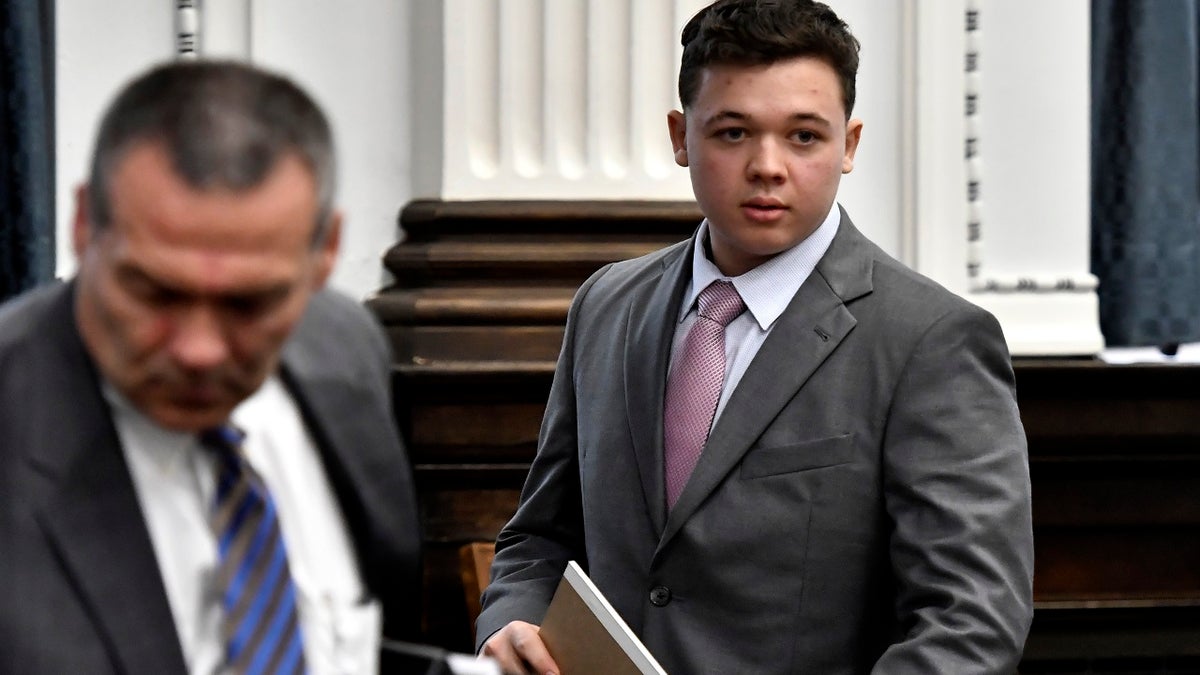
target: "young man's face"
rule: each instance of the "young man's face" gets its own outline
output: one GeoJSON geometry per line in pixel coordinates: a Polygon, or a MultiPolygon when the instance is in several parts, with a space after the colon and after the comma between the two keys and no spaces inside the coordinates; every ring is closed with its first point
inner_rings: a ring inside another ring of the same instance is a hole
{"type": "Polygon", "coordinates": [[[146,415],[164,427],[191,432],[225,422],[234,407],[253,392],[275,368],[282,345],[304,312],[308,299],[327,279],[338,247],[337,217],[327,238],[319,247],[311,245],[319,205],[313,175],[297,156],[284,156],[258,186],[239,191],[193,188],[177,176],[163,147],[145,142],[126,151],[113,169],[110,184],[111,224],[99,228],[87,218],[86,191],[81,189],[73,239],[80,261],[75,316],[85,344],[104,376],[146,415]]]}
{"type": "Polygon", "coordinates": [[[863,124],[857,119],[846,122],[840,82],[834,70],[824,61],[806,56],[763,65],[746,66],[720,65],[705,68],[695,100],[684,114],[673,110],[667,117],[677,164],[689,168],[695,196],[709,223],[710,243],[715,264],[725,275],[738,276],[801,242],[819,226],[833,204],[842,173],[850,173],[863,124]]]}

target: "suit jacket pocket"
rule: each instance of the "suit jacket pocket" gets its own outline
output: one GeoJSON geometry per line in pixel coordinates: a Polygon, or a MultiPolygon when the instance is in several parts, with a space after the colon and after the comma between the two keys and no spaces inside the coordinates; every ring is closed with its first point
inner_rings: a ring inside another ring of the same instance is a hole
{"type": "Polygon", "coordinates": [[[785,446],[754,449],[745,456],[741,464],[740,475],[743,480],[829,467],[851,462],[853,451],[853,434],[845,434],[838,436],[812,440],[785,446]]]}

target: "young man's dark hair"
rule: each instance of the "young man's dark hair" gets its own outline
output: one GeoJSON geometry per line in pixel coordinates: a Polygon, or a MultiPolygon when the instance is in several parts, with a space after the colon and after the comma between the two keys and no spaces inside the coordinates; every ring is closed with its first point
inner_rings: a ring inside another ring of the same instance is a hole
{"type": "Polygon", "coordinates": [[[843,21],[825,4],[808,0],[725,0],[717,2],[696,14],[683,28],[681,42],[684,47],[678,85],[680,100],[685,110],[691,106],[699,89],[701,73],[706,67],[716,64],[745,65],[766,64],[797,57],[815,57],[825,62],[837,73],[841,86],[846,118],[850,117],[855,101],[860,44],[843,21]]]}

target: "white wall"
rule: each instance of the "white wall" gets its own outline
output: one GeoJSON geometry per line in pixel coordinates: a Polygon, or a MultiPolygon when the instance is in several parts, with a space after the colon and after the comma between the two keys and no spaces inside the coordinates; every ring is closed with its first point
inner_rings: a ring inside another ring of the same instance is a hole
{"type": "Polygon", "coordinates": [[[911,263],[911,252],[905,238],[908,234],[903,193],[906,168],[903,155],[906,121],[903,108],[905,55],[903,13],[904,3],[894,0],[826,0],[848,25],[861,44],[860,68],[856,84],[856,101],[853,116],[863,120],[863,130],[853,172],[843,177],[837,197],[859,228],[886,251],[911,263]]]}
{"type": "Polygon", "coordinates": [[[252,61],[290,74],[309,90],[329,114],[339,148],[339,198],[346,215],[342,254],[331,281],[335,286],[362,298],[380,288],[386,278],[380,257],[398,237],[397,215],[410,198],[413,167],[410,162],[408,14],[410,3],[393,0],[355,0],[343,3],[324,0],[253,0],[252,61]]]}
{"type": "MultiPolygon", "coordinates": [[[[380,257],[398,235],[396,216],[411,194],[409,114],[409,3],[396,0],[355,0],[349,3],[320,0],[210,0],[202,3],[201,50],[209,36],[215,55],[230,56],[247,49],[250,60],[289,75],[307,89],[329,114],[339,148],[339,201],[347,214],[342,253],[330,283],[354,296],[366,297],[386,281],[380,257]]],[[[86,178],[88,157],[100,113],[116,90],[131,77],[162,60],[174,58],[175,4],[164,0],[106,0],[100,3],[59,0],[56,6],[57,34],[57,274],[68,277],[76,267],[69,239],[74,187],[86,178]]]]}
{"type": "Polygon", "coordinates": [[[56,4],[56,146],[57,275],[65,277],[73,273],[76,264],[70,245],[70,225],[74,212],[74,188],[86,179],[88,157],[101,110],[118,87],[133,74],[155,61],[169,57],[172,53],[172,31],[174,11],[170,3],[141,0],[109,0],[99,3],[59,0],[56,4]]]}

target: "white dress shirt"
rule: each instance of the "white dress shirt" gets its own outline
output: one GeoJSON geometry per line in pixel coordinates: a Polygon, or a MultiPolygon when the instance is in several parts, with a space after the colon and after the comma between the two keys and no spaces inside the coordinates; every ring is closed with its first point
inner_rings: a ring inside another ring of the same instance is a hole
{"type": "Polygon", "coordinates": [[[682,302],[678,325],[674,335],[671,356],[672,367],[680,353],[687,334],[697,317],[696,298],[712,281],[725,280],[732,282],[748,310],[727,325],[725,331],[726,373],[718,405],[713,418],[714,426],[729,398],[778,319],[827,250],[837,232],[840,222],[840,210],[835,202],[820,226],[800,243],[744,274],[734,277],[725,276],[707,256],[705,242],[708,236],[708,221],[702,223],[693,248],[691,281],[682,302]]]}
{"type": "MultiPolygon", "coordinates": [[[[278,378],[272,377],[253,395],[235,409],[231,421],[247,434],[243,447],[248,462],[263,479],[275,503],[295,585],[308,672],[315,675],[376,672],[382,619],[378,601],[367,598],[346,524],[319,455],[294,400],[278,378]]],[[[224,645],[220,628],[223,609],[213,579],[218,556],[216,540],[208,522],[215,493],[216,462],[212,454],[202,448],[194,435],[163,429],[138,411],[109,385],[105,390],[148,529],[189,674],[222,673],[224,645]]]]}

